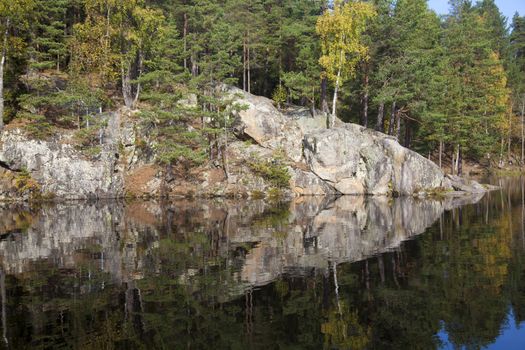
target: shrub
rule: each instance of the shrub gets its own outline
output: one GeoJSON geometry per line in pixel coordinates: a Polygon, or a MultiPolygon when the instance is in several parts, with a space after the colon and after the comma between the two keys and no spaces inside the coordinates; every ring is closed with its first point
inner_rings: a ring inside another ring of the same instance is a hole
{"type": "Polygon", "coordinates": [[[272,99],[279,109],[280,107],[281,109],[281,105],[285,103],[287,99],[287,95],[286,90],[282,85],[279,85],[274,91],[272,95],[272,99]]]}
{"type": "Polygon", "coordinates": [[[257,155],[252,153],[251,158],[248,162],[248,165],[253,172],[257,175],[268,181],[273,186],[279,188],[285,188],[289,187],[289,182],[292,176],[290,175],[282,157],[279,153],[275,153],[273,157],[267,160],[261,160],[257,155]]]}

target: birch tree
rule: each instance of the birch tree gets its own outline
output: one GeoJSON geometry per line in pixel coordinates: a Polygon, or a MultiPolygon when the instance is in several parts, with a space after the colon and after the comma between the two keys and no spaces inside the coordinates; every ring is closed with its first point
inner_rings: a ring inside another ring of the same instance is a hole
{"type": "Polygon", "coordinates": [[[144,74],[144,66],[148,54],[156,43],[155,40],[164,18],[160,11],[146,7],[143,0],[118,1],[114,0],[85,0],[85,6],[87,17],[84,23],[76,24],[74,28],[74,37],[71,43],[72,52],[73,68],[80,72],[89,73],[97,72],[102,81],[120,78],[122,95],[126,107],[134,109],[141,93],[140,77],[144,74]]]}
{"type": "Polygon", "coordinates": [[[347,79],[355,76],[357,64],[368,56],[368,48],[363,41],[363,33],[366,28],[367,22],[376,15],[373,5],[360,1],[344,3],[338,0],[334,2],[334,7],[332,11],[326,11],[317,21],[316,29],[321,39],[321,43],[322,55],[319,61],[320,65],[324,68],[326,76],[334,85],[334,92],[332,106],[332,112],[328,120],[328,127],[332,128],[335,123],[337,98],[340,87],[347,79]]]}

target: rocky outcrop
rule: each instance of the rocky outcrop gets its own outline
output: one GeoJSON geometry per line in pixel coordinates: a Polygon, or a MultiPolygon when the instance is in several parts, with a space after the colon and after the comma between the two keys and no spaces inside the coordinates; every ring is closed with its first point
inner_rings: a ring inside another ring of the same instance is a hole
{"type": "MultiPolygon", "coordinates": [[[[44,141],[29,139],[18,129],[2,132],[0,140],[0,160],[11,172],[27,172],[39,184],[42,194],[65,199],[114,198],[122,196],[123,192],[123,179],[116,166],[118,157],[112,148],[104,150],[96,160],[86,158],[70,144],[53,141],[44,141]]],[[[11,194],[4,194],[4,199],[14,199],[5,197],[11,194]]]]}
{"type": "Polygon", "coordinates": [[[488,191],[494,190],[500,188],[492,185],[483,184],[483,185],[475,181],[468,179],[463,178],[459,176],[453,175],[447,175],[447,180],[452,188],[456,191],[460,192],[477,193],[484,193],[488,191]]]}
{"type": "MultiPolygon", "coordinates": [[[[137,119],[132,117],[132,112],[124,110],[97,116],[104,119],[96,156],[90,156],[73,145],[73,131],[64,131],[52,140],[43,141],[30,138],[19,128],[10,127],[1,132],[0,140],[0,200],[28,199],[35,195],[65,199],[113,198],[127,196],[153,196],[236,197],[257,196],[277,192],[288,197],[311,195],[423,195],[430,192],[444,191],[480,192],[489,189],[476,183],[446,176],[435,164],[416,153],[403,147],[392,137],[354,124],[347,124],[337,121],[334,128],[326,129],[326,115],[300,107],[288,107],[284,110],[278,110],[270,99],[252,95],[236,88],[222,87],[243,107],[234,117],[234,132],[238,139],[230,139],[223,160],[209,163],[182,173],[179,169],[168,169],[157,166],[155,156],[155,141],[137,127],[137,119]],[[289,181],[274,177],[282,170],[289,172],[289,181]],[[21,180],[17,174],[25,174],[21,180]]],[[[194,104],[194,97],[183,103],[194,104]]]]}
{"type": "Polygon", "coordinates": [[[397,141],[383,134],[366,129],[354,124],[347,124],[336,128],[321,130],[305,135],[304,142],[304,151],[305,161],[313,172],[325,181],[331,184],[342,194],[358,194],[387,195],[393,193],[404,195],[410,195],[440,189],[449,189],[441,170],[433,163],[419,155],[399,145],[397,141]]]}
{"type": "MultiPolygon", "coordinates": [[[[437,165],[415,152],[401,146],[395,138],[354,124],[348,124],[337,121],[334,128],[326,129],[326,117],[319,113],[313,116],[309,110],[294,108],[281,112],[273,106],[271,100],[254,96],[236,89],[230,89],[231,94],[242,96],[238,101],[248,108],[238,113],[235,125],[239,135],[255,140],[264,149],[283,150],[291,160],[304,164],[304,169],[299,171],[292,169],[293,176],[301,181],[292,182],[292,191],[296,194],[305,194],[304,188],[315,188],[310,194],[322,194],[336,193],[352,195],[422,195],[432,192],[443,192],[455,190],[451,182],[437,165]],[[305,170],[310,175],[304,176],[305,170]]],[[[456,190],[467,192],[471,189],[486,188],[479,186],[466,186],[456,190]]]]}

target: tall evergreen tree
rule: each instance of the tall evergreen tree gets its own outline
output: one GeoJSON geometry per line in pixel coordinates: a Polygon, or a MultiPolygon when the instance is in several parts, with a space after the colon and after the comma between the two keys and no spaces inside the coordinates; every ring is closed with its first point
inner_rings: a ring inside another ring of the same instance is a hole
{"type": "Polygon", "coordinates": [[[9,55],[13,55],[12,50],[19,50],[24,47],[23,40],[20,36],[14,35],[15,30],[17,30],[19,35],[23,28],[27,27],[29,18],[32,15],[34,6],[35,5],[33,0],[18,0],[14,1],[2,0],[0,3],[0,43],[1,47],[0,60],[0,131],[4,125],[4,114],[5,101],[4,92],[4,82],[6,62],[9,55]]]}
{"type": "Polygon", "coordinates": [[[31,67],[37,69],[44,69],[55,68],[58,72],[66,61],[67,51],[65,18],[69,4],[69,0],[36,0],[34,28],[32,32],[33,37],[31,46],[34,51],[30,53],[31,57],[31,67]]]}

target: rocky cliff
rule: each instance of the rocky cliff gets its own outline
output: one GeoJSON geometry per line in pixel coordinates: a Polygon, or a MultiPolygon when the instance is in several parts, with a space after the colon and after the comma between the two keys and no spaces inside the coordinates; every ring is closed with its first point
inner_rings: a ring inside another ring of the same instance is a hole
{"type": "Polygon", "coordinates": [[[235,98],[245,108],[235,115],[234,128],[235,138],[230,139],[226,154],[228,165],[213,163],[194,169],[184,175],[167,171],[156,164],[154,154],[142,152],[136,138],[146,139],[154,148],[155,140],[148,140],[147,135],[140,135],[130,112],[123,111],[102,115],[106,126],[100,137],[99,154],[89,157],[71,143],[72,135],[65,132],[58,138],[46,141],[31,139],[19,128],[9,127],[0,135],[0,200],[26,199],[32,197],[52,197],[65,199],[116,198],[126,196],[258,196],[277,192],[289,196],[312,195],[420,195],[438,191],[483,192],[484,187],[455,178],[447,178],[435,164],[416,153],[403,147],[392,137],[357,125],[338,122],[333,129],[326,129],[326,117],[322,115],[312,116],[310,110],[295,107],[282,111],[277,109],[269,99],[252,95],[237,89],[224,87],[225,92],[235,98]]]}

